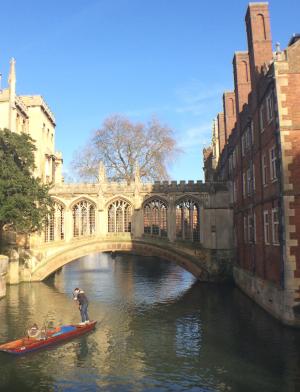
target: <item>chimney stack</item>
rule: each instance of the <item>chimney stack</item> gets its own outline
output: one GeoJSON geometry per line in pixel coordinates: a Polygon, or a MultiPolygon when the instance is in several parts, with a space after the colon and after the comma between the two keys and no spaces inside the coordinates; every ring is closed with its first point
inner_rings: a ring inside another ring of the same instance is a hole
{"type": "Polygon", "coordinates": [[[242,112],[244,105],[248,103],[248,96],[250,92],[251,88],[250,71],[249,60],[249,56],[248,52],[235,52],[233,60],[234,85],[236,105],[237,114],[242,112]]]}
{"type": "Polygon", "coordinates": [[[249,3],[245,19],[246,25],[248,44],[248,48],[250,64],[250,70],[252,90],[255,90],[255,85],[261,73],[261,68],[266,64],[268,65],[273,58],[269,11],[267,2],[260,2],[256,3],[249,3]]]}
{"type": "Polygon", "coordinates": [[[230,135],[231,134],[236,122],[236,112],[235,93],[233,92],[224,92],[223,97],[223,109],[224,113],[225,133],[225,141],[227,142],[230,135]]]}
{"type": "Polygon", "coordinates": [[[226,142],[225,128],[224,113],[219,113],[217,116],[218,133],[219,145],[219,156],[220,156],[222,152],[226,142]]]}

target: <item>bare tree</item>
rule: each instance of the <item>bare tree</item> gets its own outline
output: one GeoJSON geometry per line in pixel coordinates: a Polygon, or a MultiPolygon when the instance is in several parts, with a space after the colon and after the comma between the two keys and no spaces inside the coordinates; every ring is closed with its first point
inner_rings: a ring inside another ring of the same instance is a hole
{"type": "Polygon", "coordinates": [[[73,159],[72,165],[79,177],[85,180],[98,181],[98,164],[102,161],[105,165],[108,178],[114,181],[124,181],[129,182],[134,180],[134,175],[136,164],[140,169],[140,178],[145,181],[161,180],[169,178],[167,170],[167,166],[172,162],[176,154],[180,153],[175,141],[172,130],[167,126],[163,125],[155,118],[151,120],[146,124],[140,123],[133,123],[126,117],[119,115],[112,115],[105,120],[101,128],[95,132],[88,144],[84,149],[76,154],[73,159]]]}

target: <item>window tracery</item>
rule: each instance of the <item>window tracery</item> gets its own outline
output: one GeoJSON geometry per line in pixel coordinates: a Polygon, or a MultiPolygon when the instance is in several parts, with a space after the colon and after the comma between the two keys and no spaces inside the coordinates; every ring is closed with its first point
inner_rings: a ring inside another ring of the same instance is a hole
{"type": "Polygon", "coordinates": [[[178,239],[187,240],[195,242],[200,241],[200,227],[199,210],[199,206],[197,202],[191,199],[187,199],[179,202],[176,206],[176,238],[178,239]]]}
{"type": "Polygon", "coordinates": [[[158,236],[163,237],[167,237],[167,208],[166,204],[162,201],[158,199],[154,199],[144,204],[144,233],[158,236]]]}
{"type": "Polygon", "coordinates": [[[129,203],[123,200],[119,199],[111,203],[108,208],[108,232],[131,232],[131,225],[132,209],[129,203]]]}
{"type": "Polygon", "coordinates": [[[94,234],[95,230],[95,206],[90,202],[86,200],[82,200],[74,205],[72,209],[73,223],[73,236],[75,237],[86,236],[94,234]]]}
{"type": "Polygon", "coordinates": [[[55,202],[54,205],[54,209],[53,211],[48,217],[45,224],[45,242],[48,242],[62,240],[64,239],[64,216],[65,210],[63,206],[59,203],[55,202]]]}

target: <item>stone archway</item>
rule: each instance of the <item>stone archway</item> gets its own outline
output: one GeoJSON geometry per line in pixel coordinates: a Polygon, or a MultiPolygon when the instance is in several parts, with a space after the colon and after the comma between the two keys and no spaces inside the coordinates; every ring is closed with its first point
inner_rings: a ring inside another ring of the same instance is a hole
{"type": "Polygon", "coordinates": [[[71,244],[67,247],[63,247],[60,252],[48,257],[45,257],[31,272],[31,281],[41,281],[45,279],[54,272],[65,265],[77,259],[94,253],[109,252],[115,251],[135,254],[143,256],[153,256],[170,261],[174,262],[193,274],[194,276],[203,281],[210,281],[210,275],[206,265],[199,262],[196,258],[173,249],[171,246],[163,246],[147,242],[142,240],[122,241],[98,241],[94,239],[87,242],[77,244],[75,243],[71,244]]]}

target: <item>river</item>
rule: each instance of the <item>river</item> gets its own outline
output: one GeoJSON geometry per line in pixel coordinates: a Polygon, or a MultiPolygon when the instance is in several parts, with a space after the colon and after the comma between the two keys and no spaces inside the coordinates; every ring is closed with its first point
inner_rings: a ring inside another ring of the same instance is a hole
{"type": "Polygon", "coordinates": [[[23,336],[29,325],[36,322],[41,326],[46,320],[58,324],[66,324],[80,321],[79,312],[72,296],[73,289],[78,286],[84,289],[90,301],[89,310],[90,318],[99,320],[95,332],[53,348],[16,357],[0,352],[0,391],[31,391],[117,391],[203,391],[262,392],[300,391],[300,331],[284,327],[257,306],[234,286],[198,283],[193,276],[175,264],[154,258],[119,254],[114,260],[109,254],[97,254],[73,261],[42,283],[26,283],[8,287],[7,296],[0,301],[0,343],[23,336]]]}

